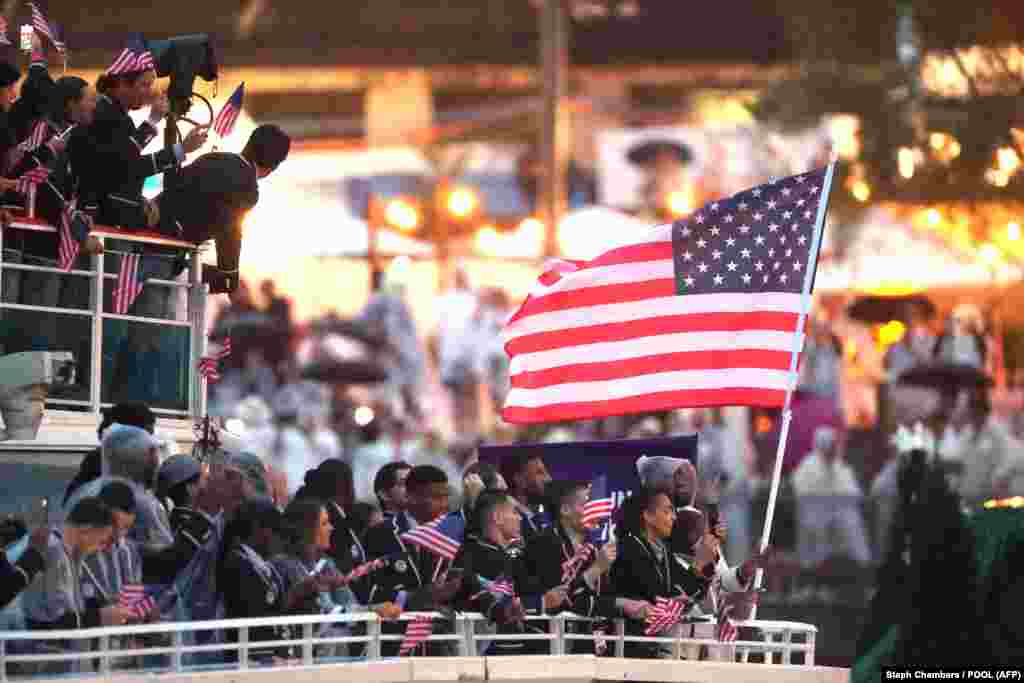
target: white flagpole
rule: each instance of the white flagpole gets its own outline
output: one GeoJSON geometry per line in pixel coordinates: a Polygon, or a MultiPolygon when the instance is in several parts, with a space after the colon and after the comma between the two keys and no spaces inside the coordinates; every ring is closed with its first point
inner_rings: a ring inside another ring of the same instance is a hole
{"type": "MultiPolygon", "coordinates": [[[[792,419],[791,404],[797,381],[797,370],[799,355],[803,345],[805,322],[811,306],[811,291],[816,271],[817,264],[837,158],[833,152],[821,190],[822,201],[819,205],[807,269],[805,269],[800,312],[794,337],[789,370],[789,383],[782,412],[782,421],[773,472],[763,531],[759,548],[762,553],[766,550],[769,544],[778,494],[781,482],[781,473],[790,424],[792,419]]],[[[757,569],[753,589],[757,592],[762,586],[764,569],[757,569]]],[[[757,606],[755,602],[750,619],[755,619],[757,606]]]]}

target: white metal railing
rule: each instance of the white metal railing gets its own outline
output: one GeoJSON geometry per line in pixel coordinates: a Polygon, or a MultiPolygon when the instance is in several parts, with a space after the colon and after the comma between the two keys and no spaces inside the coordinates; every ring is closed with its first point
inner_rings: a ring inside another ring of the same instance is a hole
{"type": "MultiPolygon", "coordinates": [[[[77,673],[104,675],[117,670],[182,673],[209,670],[243,670],[298,665],[307,666],[382,659],[382,644],[401,642],[403,633],[385,633],[381,626],[386,623],[371,612],[345,614],[297,616],[256,619],[183,622],[59,631],[0,631],[0,681],[40,674],[77,673]],[[251,629],[262,627],[288,627],[294,637],[275,640],[250,641],[251,629]],[[361,645],[365,652],[358,656],[325,653],[325,647],[361,645]],[[261,662],[252,660],[253,651],[282,650],[287,648],[288,656],[261,662]],[[365,623],[365,634],[356,635],[337,629],[326,631],[324,626],[350,627],[365,623]],[[64,641],[63,645],[50,652],[33,652],[46,642],[64,641]],[[196,633],[209,633],[217,642],[196,643],[196,633]],[[222,657],[203,657],[227,652],[236,653],[235,662],[222,657]],[[215,636],[232,632],[238,634],[234,643],[215,636]],[[147,647],[138,645],[140,638],[160,641],[147,647]],[[142,664],[123,661],[127,659],[145,659],[142,664]]],[[[814,665],[816,626],[796,622],[756,620],[736,623],[755,638],[724,643],[713,639],[714,622],[676,625],[670,635],[658,637],[628,636],[623,619],[614,620],[615,632],[603,637],[614,657],[624,657],[626,643],[657,643],[670,647],[673,659],[685,656],[687,648],[714,648],[721,660],[746,663],[759,656],[767,663],[814,665]],[[702,625],[709,635],[700,638],[692,633],[694,625],[702,625]],[[794,655],[802,655],[802,662],[794,662],[794,655]]],[[[402,614],[400,622],[424,616],[436,617],[444,626],[425,640],[432,643],[451,642],[456,656],[473,657],[486,642],[535,640],[548,641],[551,655],[569,654],[572,640],[592,641],[598,637],[590,633],[572,633],[567,624],[592,622],[576,615],[527,616],[529,622],[548,622],[547,633],[505,633],[481,632],[479,627],[488,624],[484,616],[474,613],[457,613],[452,617],[430,612],[402,614]]]]}
{"type": "MultiPolygon", "coordinates": [[[[91,324],[89,393],[86,400],[75,398],[51,398],[47,401],[55,407],[64,406],[91,411],[98,420],[101,410],[112,403],[103,399],[104,337],[104,321],[115,320],[189,330],[188,350],[183,359],[188,365],[184,368],[175,368],[175,376],[187,383],[186,410],[152,401],[154,411],[167,417],[194,418],[205,411],[205,393],[200,380],[192,370],[205,350],[206,289],[202,281],[202,266],[197,245],[148,232],[129,232],[105,226],[96,226],[91,233],[104,247],[105,253],[91,255],[90,270],[73,270],[66,272],[50,266],[29,264],[7,258],[18,249],[10,249],[11,236],[19,232],[51,233],[56,244],[56,228],[33,218],[21,218],[12,222],[6,229],[0,230],[0,316],[5,311],[28,311],[65,319],[72,317],[88,318],[91,324]],[[105,257],[114,252],[107,249],[111,241],[177,248],[191,255],[187,282],[156,279],[147,280],[145,287],[159,287],[172,290],[184,289],[188,294],[188,313],[175,319],[119,315],[105,310],[105,303],[116,284],[117,273],[106,271],[105,257]],[[11,297],[3,291],[6,273],[49,273],[68,282],[88,278],[88,308],[32,305],[11,297]]],[[[57,339],[52,339],[47,345],[59,346],[57,339]]],[[[35,350],[72,350],[52,348],[35,350]]],[[[79,355],[79,349],[73,349],[74,354],[79,355]]]]}

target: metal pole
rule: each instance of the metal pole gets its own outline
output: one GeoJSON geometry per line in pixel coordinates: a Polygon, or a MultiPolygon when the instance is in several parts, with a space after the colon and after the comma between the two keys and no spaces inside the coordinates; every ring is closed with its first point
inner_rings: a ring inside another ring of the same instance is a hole
{"type": "Polygon", "coordinates": [[[541,134],[541,151],[544,168],[539,187],[538,206],[546,229],[544,254],[548,259],[558,255],[557,227],[565,213],[567,204],[567,173],[571,143],[568,101],[569,27],[564,0],[547,0],[540,14],[541,61],[543,76],[544,113],[541,134]]]}

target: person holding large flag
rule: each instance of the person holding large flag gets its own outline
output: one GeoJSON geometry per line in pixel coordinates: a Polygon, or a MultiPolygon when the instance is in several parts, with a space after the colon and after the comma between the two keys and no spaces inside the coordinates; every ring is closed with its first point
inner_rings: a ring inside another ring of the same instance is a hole
{"type": "MultiPolygon", "coordinates": [[[[699,543],[696,556],[690,559],[672,552],[668,544],[675,520],[675,509],[669,495],[663,491],[645,488],[627,499],[623,505],[620,533],[621,547],[611,571],[611,579],[616,596],[647,602],[652,605],[664,604],[666,600],[675,601],[677,616],[673,623],[661,623],[660,630],[675,624],[706,595],[714,576],[716,555],[714,546],[699,543]]],[[[636,658],[657,658],[661,656],[661,647],[646,643],[626,643],[624,656],[636,658]]],[[[653,635],[641,620],[628,618],[626,631],[633,635],[653,635]]],[[[653,610],[648,610],[645,620],[651,620],[653,610]]]]}

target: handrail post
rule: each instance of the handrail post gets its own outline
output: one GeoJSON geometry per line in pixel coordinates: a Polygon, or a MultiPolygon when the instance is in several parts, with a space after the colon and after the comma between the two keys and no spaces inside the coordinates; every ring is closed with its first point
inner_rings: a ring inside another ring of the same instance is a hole
{"type": "MultiPolygon", "coordinates": [[[[189,368],[195,368],[206,349],[205,327],[206,319],[206,302],[205,289],[202,277],[202,265],[198,249],[191,251],[190,284],[189,291],[191,327],[190,362],[189,368]]],[[[206,393],[204,389],[205,382],[196,372],[189,372],[191,390],[190,395],[190,407],[192,416],[195,420],[206,413],[206,393]]]]}
{"type": "Polygon", "coordinates": [[[0,681],[5,682],[7,681],[6,645],[6,639],[0,637],[0,681]]]}
{"type": "MultiPolygon", "coordinates": [[[[90,306],[93,315],[92,324],[92,338],[90,366],[91,376],[89,380],[91,406],[94,416],[98,419],[101,411],[102,401],[101,391],[102,379],[102,353],[104,290],[104,276],[105,262],[104,249],[92,256],[93,269],[92,280],[90,284],[91,297],[90,306]]],[[[107,241],[105,237],[99,237],[100,244],[105,248],[107,241]]]]}
{"type": "Polygon", "coordinates": [[[615,627],[615,633],[616,637],[614,649],[614,656],[618,658],[623,658],[624,654],[625,620],[621,618],[614,619],[615,627]]]}
{"type": "Polygon", "coordinates": [[[3,280],[4,264],[3,245],[5,229],[0,225],[0,301],[2,301],[3,293],[3,280]]]}
{"type": "Polygon", "coordinates": [[[805,635],[805,641],[808,647],[805,654],[804,662],[806,666],[815,666],[815,660],[816,632],[812,630],[805,635]]]}
{"type": "Polygon", "coordinates": [[[564,654],[565,650],[565,642],[564,638],[565,630],[565,619],[563,615],[552,616],[550,622],[552,634],[551,645],[551,654],[559,656],[564,654]]]}
{"type": "Polygon", "coordinates": [[[108,675],[111,671],[111,664],[109,652],[110,646],[110,636],[104,635],[99,638],[99,653],[100,655],[99,670],[100,675],[108,675]]]}
{"type": "Polygon", "coordinates": [[[461,628],[461,638],[458,642],[459,657],[471,657],[476,655],[475,650],[475,642],[474,638],[475,632],[475,620],[469,616],[464,614],[457,617],[456,624],[457,628],[461,628]]]}
{"type": "Polygon", "coordinates": [[[239,646],[238,655],[238,661],[239,669],[244,670],[249,670],[249,630],[247,626],[243,626],[238,629],[238,642],[239,646]]]}
{"type": "Polygon", "coordinates": [[[366,658],[371,661],[380,659],[381,655],[381,622],[380,617],[375,615],[375,618],[367,622],[367,634],[369,638],[366,644],[366,658]]]}
{"type": "Polygon", "coordinates": [[[179,630],[172,631],[172,643],[173,651],[171,659],[171,663],[172,671],[176,673],[183,671],[183,633],[179,630]]]}
{"type": "Polygon", "coordinates": [[[309,666],[315,662],[313,657],[314,649],[313,639],[314,627],[314,623],[307,623],[303,625],[302,659],[304,665],[309,666]]]}

